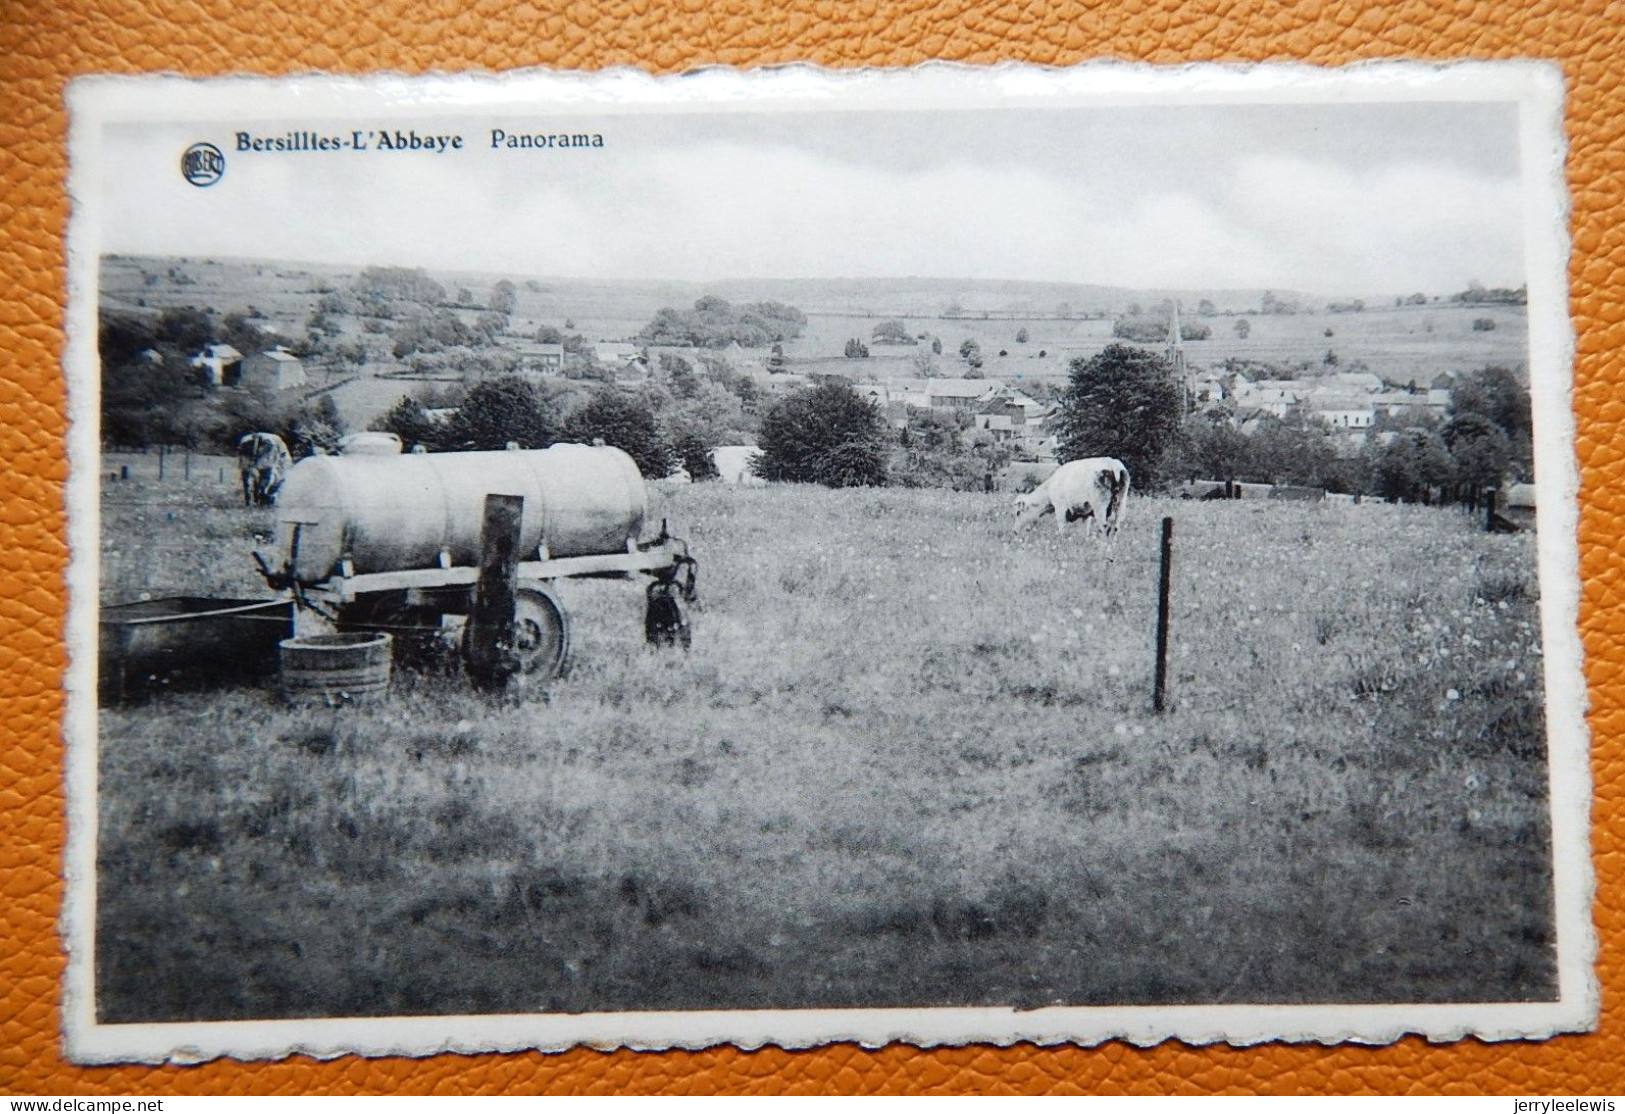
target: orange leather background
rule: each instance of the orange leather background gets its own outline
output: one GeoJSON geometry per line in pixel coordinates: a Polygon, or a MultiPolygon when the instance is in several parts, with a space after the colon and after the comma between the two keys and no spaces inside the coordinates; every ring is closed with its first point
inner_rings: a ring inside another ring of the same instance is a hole
{"type": "Polygon", "coordinates": [[[432,0],[302,0],[273,7],[230,0],[0,0],[0,255],[7,282],[0,313],[0,816],[0,1092],[91,1094],[369,1092],[1271,1092],[1625,1093],[1625,907],[1625,741],[1624,559],[1619,552],[1625,509],[1625,355],[1625,9],[1604,0],[1338,2],[1251,0],[853,0],[548,0],[462,5],[432,0]],[[1377,57],[1533,57],[1559,60],[1568,79],[1573,203],[1572,310],[1577,331],[1583,611],[1597,787],[1595,833],[1604,1010],[1599,1033],[1538,1043],[1428,1045],[1414,1039],[1381,1049],[1284,1046],[1061,1049],[864,1050],[844,1045],[811,1052],[593,1053],[246,1064],[224,1061],[188,1068],[76,1068],[60,1059],[57,999],[64,962],[56,932],[63,836],[59,733],[65,562],[62,335],[66,219],[64,83],[79,73],[172,71],[192,75],[386,69],[409,71],[631,65],[657,71],[806,60],[833,66],[906,65],[932,58],[1067,64],[1102,56],[1154,61],[1297,59],[1330,65],[1377,57]]]}

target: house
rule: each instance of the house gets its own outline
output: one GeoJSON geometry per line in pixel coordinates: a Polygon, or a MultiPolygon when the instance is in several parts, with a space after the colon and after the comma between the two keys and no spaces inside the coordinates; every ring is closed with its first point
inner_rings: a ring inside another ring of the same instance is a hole
{"type": "Polygon", "coordinates": [[[1321,377],[1319,383],[1329,386],[1334,385],[1353,392],[1375,393],[1382,390],[1385,384],[1381,377],[1369,372],[1340,372],[1321,377]]]}
{"type": "Polygon", "coordinates": [[[987,396],[991,389],[1001,388],[1002,384],[996,381],[983,379],[930,379],[924,381],[929,406],[935,409],[972,411],[980,400],[987,396]]]}
{"type": "Polygon", "coordinates": [[[974,416],[974,427],[976,431],[989,433],[997,444],[1017,439],[1019,431],[1015,420],[1009,414],[991,414],[981,413],[974,416]]]}
{"type": "Polygon", "coordinates": [[[305,386],[308,378],[298,357],[279,346],[250,357],[241,363],[240,386],[275,391],[282,391],[305,386]]]}
{"type": "Polygon", "coordinates": [[[216,387],[237,385],[240,375],[243,358],[241,353],[230,344],[212,344],[206,346],[199,354],[192,357],[189,362],[190,367],[203,371],[207,385],[216,387]]]}
{"type": "Polygon", "coordinates": [[[1001,391],[997,391],[979,401],[973,419],[974,429],[991,433],[996,441],[1002,442],[1019,439],[1025,435],[1028,416],[1028,411],[1001,391]]]}
{"type": "Polygon", "coordinates": [[[544,372],[556,372],[562,370],[564,358],[564,349],[562,344],[554,343],[539,343],[534,345],[528,355],[536,368],[544,372]]]}
{"type": "Polygon", "coordinates": [[[1300,392],[1295,388],[1263,385],[1266,381],[1251,385],[1245,392],[1238,392],[1235,396],[1239,409],[1263,411],[1277,418],[1284,418],[1287,414],[1300,400],[1300,392]]]}
{"type": "Polygon", "coordinates": [[[597,361],[617,371],[622,370],[643,359],[640,347],[629,342],[601,341],[593,343],[593,352],[597,361]]]}
{"type": "Polygon", "coordinates": [[[1223,401],[1227,396],[1228,392],[1225,385],[1225,376],[1210,371],[1197,374],[1191,382],[1192,399],[1194,403],[1207,403],[1223,401]]]}
{"type": "Polygon", "coordinates": [[[1341,391],[1335,386],[1328,388],[1321,388],[1308,392],[1302,400],[1302,407],[1311,414],[1337,430],[1367,429],[1375,424],[1376,411],[1368,396],[1341,391]]]}

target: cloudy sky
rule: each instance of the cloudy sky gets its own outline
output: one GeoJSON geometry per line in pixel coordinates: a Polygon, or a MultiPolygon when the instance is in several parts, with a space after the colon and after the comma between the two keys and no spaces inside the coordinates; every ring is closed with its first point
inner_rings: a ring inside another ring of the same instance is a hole
{"type": "Polygon", "coordinates": [[[461,133],[467,149],[453,153],[272,154],[235,151],[236,130],[269,136],[308,126],[333,134],[350,126],[289,120],[169,126],[116,125],[107,132],[102,249],[130,253],[245,256],[353,264],[385,263],[525,275],[684,279],[917,276],[1071,281],[1140,287],[1279,287],[1330,296],[1455,291],[1472,278],[1494,286],[1524,282],[1516,109],[1498,104],[1402,103],[915,112],[721,113],[555,118],[368,119],[353,126],[461,133]],[[490,129],[556,131],[602,133],[601,150],[493,151],[490,129]],[[176,170],[181,150],[203,138],[226,151],[226,175],[206,190],[187,185],[176,170]]]}

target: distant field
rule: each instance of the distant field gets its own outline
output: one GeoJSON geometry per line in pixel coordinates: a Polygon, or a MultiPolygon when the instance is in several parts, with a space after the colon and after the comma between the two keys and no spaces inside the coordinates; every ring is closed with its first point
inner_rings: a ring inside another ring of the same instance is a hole
{"type": "MultiPolygon", "coordinates": [[[[1329,349],[1344,366],[1357,362],[1398,383],[1497,364],[1516,367],[1527,364],[1527,321],[1523,307],[1472,307],[1449,303],[1399,307],[1377,305],[1359,314],[1308,313],[1284,316],[1246,315],[1252,331],[1245,341],[1233,333],[1236,316],[1199,317],[1192,313],[1186,299],[1186,318],[1212,327],[1211,339],[1187,343],[1189,361],[1205,367],[1231,357],[1289,364],[1319,364],[1329,349]],[[1474,332],[1471,325],[1478,316],[1495,320],[1494,331],[1474,332]]],[[[321,287],[348,285],[361,268],[234,260],[114,259],[103,262],[103,305],[113,309],[150,313],[171,305],[204,305],[224,313],[255,305],[289,336],[300,336],[321,287]],[[167,272],[176,265],[190,282],[177,286],[167,272]]],[[[517,284],[517,302],[510,329],[516,335],[532,335],[540,324],[566,328],[591,340],[630,338],[645,326],[660,307],[692,305],[697,285],[656,281],[633,283],[526,279],[509,275],[517,284]]],[[[898,313],[911,334],[940,336],[944,344],[943,373],[954,374],[959,343],[970,337],[981,343],[989,377],[1058,378],[1072,356],[1092,356],[1112,341],[1110,321],[944,319],[898,313]],[[1027,344],[1014,339],[1022,326],[1030,332],[1027,344]],[[1002,348],[1011,354],[1002,362],[995,356],[1002,348]]],[[[869,341],[893,280],[876,280],[866,295],[864,283],[835,281],[803,304],[814,311],[803,336],[785,344],[791,359],[837,356],[851,337],[869,341]],[[849,316],[830,310],[843,304],[853,307],[849,316]]],[[[1077,305],[1155,303],[1156,293],[1084,288],[1077,305]]],[[[476,300],[485,300],[498,276],[436,275],[451,293],[465,285],[476,300]]],[[[783,283],[765,281],[752,293],[749,284],[714,284],[739,301],[792,294],[783,283]]],[[[895,296],[917,305],[922,292],[901,287],[895,296]]],[[[1058,286],[1035,304],[1053,305],[1065,292],[1058,286]]],[[[1222,306],[1236,303],[1236,292],[1212,292],[1222,306]]],[[[875,348],[875,356],[912,354],[912,349],[875,348]]],[[[817,282],[788,285],[819,290],[817,282]]]]}
{"type": "MultiPolygon", "coordinates": [[[[696,486],[661,493],[660,507],[702,560],[694,649],[684,655],[642,646],[640,588],[615,582],[567,585],[578,656],[573,674],[544,696],[487,701],[453,678],[401,675],[385,702],[369,710],[290,710],[259,688],[170,693],[101,714],[96,980],[102,1021],[553,1010],[1061,1003],[1498,1001],[1552,998],[1556,990],[1533,537],[1487,536],[1460,514],[1428,508],[1131,500],[1123,533],[1109,549],[1045,526],[1015,533],[1003,497],[938,492],[696,486]],[[1157,517],[1177,518],[1171,712],[1149,712],[1157,517]]],[[[107,484],[103,502],[104,600],[182,593],[255,594],[247,550],[272,521],[211,478],[107,484]]]]}
{"type": "MultiPolygon", "coordinates": [[[[1232,357],[1291,365],[1307,361],[1318,366],[1330,350],[1342,365],[1363,364],[1372,372],[1402,384],[1414,378],[1423,383],[1446,371],[1469,371],[1496,363],[1515,368],[1527,366],[1527,319],[1524,307],[1439,306],[1371,309],[1359,314],[1309,313],[1279,316],[1247,315],[1251,333],[1244,341],[1234,334],[1235,317],[1185,318],[1211,327],[1211,339],[1186,343],[1187,359],[1195,366],[1212,366],[1232,357]],[[1496,320],[1494,331],[1474,332],[1471,321],[1482,316],[1496,320]]],[[[943,338],[945,374],[958,374],[958,348],[964,339],[975,339],[983,350],[988,377],[1061,378],[1071,358],[1092,356],[1114,341],[1111,320],[1059,321],[1051,319],[983,321],[913,318],[904,320],[911,335],[926,333],[943,338]],[[1014,339],[1022,327],[1030,334],[1025,345],[1014,339]],[[1011,353],[1006,361],[995,358],[1000,349],[1011,353]],[[1034,358],[1042,349],[1048,357],[1034,358]]],[[[838,354],[847,337],[869,338],[877,322],[872,318],[812,317],[806,335],[785,349],[791,356],[838,354]]],[[[898,349],[874,349],[889,355],[898,349]]]]}

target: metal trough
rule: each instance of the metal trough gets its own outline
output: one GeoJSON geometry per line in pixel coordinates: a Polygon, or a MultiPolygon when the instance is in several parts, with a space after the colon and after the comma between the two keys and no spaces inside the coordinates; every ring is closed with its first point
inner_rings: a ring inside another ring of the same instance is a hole
{"type": "Polygon", "coordinates": [[[253,600],[195,597],[170,597],[100,608],[98,690],[102,703],[115,703],[157,679],[169,679],[181,674],[212,678],[269,674],[276,669],[279,642],[293,634],[293,605],[289,599],[253,600]]]}

